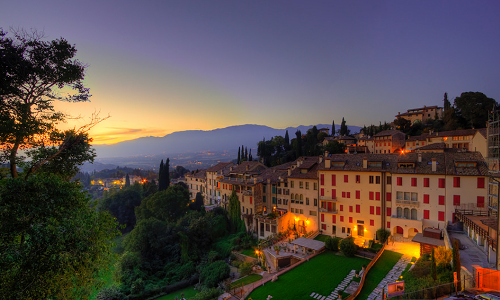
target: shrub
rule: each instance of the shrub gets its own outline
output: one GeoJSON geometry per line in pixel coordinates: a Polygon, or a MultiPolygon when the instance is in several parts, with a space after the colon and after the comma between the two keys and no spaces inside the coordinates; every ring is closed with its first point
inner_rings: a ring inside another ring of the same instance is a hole
{"type": "Polygon", "coordinates": [[[325,246],[327,249],[335,252],[339,250],[339,244],[340,238],[334,237],[327,237],[325,241],[325,246]]]}
{"type": "Polygon", "coordinates": [[[239,268],[239,272],[242,276],[249,275],[252,271],[253,264],[249,262],[245,262],[241,264],[239,268]]]}
{"type": "Polygon", "coordinates": [[[340,249],[343,254],[347,257],[352,257],[355,255],[356,251],[356,246],[354,242],[354,238],[352,237],[347,237],[349,238],[342,239],[342,241],[340,243],[340,249]]]}
{"type": "Polygon", "coordinates": [[[215,262],[208,264],[203,270],[200,275],[201,280],[205,286],[209,288],[216,287],[218,283],[222,281],[229,276],[230,272],[229,266],[223,261],[215,261],[215,262]]]}
{"type": "Polygon", "coordinates": [[[208,255],[208,262],[211,263],[221,259],[221,258],[218,252],[214,251],[210,251],[208,255]]]}
{"type": "Polygon", "coordinates": [[[446,268],[448,264],[449,266],[452,259],[452,251],[451,249],[447,250],[445,246],[440,246],[435,249],[435,256],[436,264],[442,268],[446,268]]]}
{"type": "Polygon", "coordinates": [[[208,300],[217,299],[220,294],[221,296],[222,292],[222,291],[217,288],[212,288],[208,289],[205,289],[193,297],[190,298],[190,300],[208,300]]]}
{"type": "Polygon", "coordinates": [[[376,231],[377,240],[378,239],[381,243],[385,243],[389,237],[391,232],[385,229],[381,228],[376,231]]]}
{"type": "Polygon", "coordinates": [[[124,298],[126,296],[115,286],[109,286],[111,287],[106,287],[101,289],[96,296],[96,300],[120,300],[124,298]]]}

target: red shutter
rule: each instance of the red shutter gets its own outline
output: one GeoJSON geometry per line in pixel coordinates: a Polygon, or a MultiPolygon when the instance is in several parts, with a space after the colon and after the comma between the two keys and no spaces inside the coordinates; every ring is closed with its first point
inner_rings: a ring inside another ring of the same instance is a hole
{"type": "Polygon", "coordinates": [[[484,207],[484,198],[485,200],[484,196],[477,196],[477,207],[484,207]]]}
{"type": "Polygon", "coordinates": [[[345,198],[346,196],[346,194],[343,190],[342,194],[342,198],[345,198]]]}
{"type": "Polygon", "coordinates": [[[453,180],[453,187],[459,188],[460,186],[460,177],[454,177],[453,180]]]}
{"type": "Polygon", "coordinates": [[[479,177],[481,178],[477,178],[477,188],[484,188],[485,186],[485,178],[479,177]]]}
{"type": "Polygon", "coordinates": [[[253,202],[253,199],[251,195],[250,200],[250,204],[254,203],[253,202]]]}
{"type": "Polygon", "coordinates": [[[443,178],[439,178],[439,188],[445,188],[445,179],[443,178]]]}
{"type": "Polygon", "coordinates": [[[349,212],[351,212],[352,214],[353,210],[353,206],[349,206],[349,212]]]}
{"type": "Polygon", "coordinates": [[[350,192],[346,192],[346,197],[349,198],[350,198],[350,192]]]}
{"type": "Polygon", "coordinates": [[[335,224],[336,224],[336,215],[332,215],[332,223],[335,224]]]}
{"type": "Polygon", "coordinates": [[[360,213],[360,205],[356,205],[356,213],[360,213]]]}
{"type": "Polygon", "coordinates": [[[369,194],[369,200],[374,200],[374,192],[370,191],[369,194]]]}
{"type": "Polygon", "coordinates": [[[332,185],[332,186],[336,186],[336,175],[334,174],[332,174],[332,179],[331,177],[332,185]]]}
{"type": "Polygon", "coordinates": [[[429,203],[429,195],[428,194],[424,194],[423,197],[423,202],[427,204],[429,203]]]}
{"type": "Polygon", "coordinates": [[[391,207],[387,207],[387,216],[391,216],[392,212],[392,211],[391,207]]]}
{"type": "Polygon", "coordinates": [[[321,214],[321,222],[324,222],[324,214],[321,214]]]}
{"type": "Polygon", "coordinates": [[[360,199],[360,192],[358,189],[356,192],[356,199],[360,199]]]}
{"type": "Polygon", "coordinates": [[[429,178],[424,178],[424,184],[423,182],[424,187],[429,187],[429,178]]]}
{"type": "Polygon", "coordinates": [[[348,175],[344,175],[344,182],[347,183],[348,183],[348,175]]]}
{"type": "Polygon", "coordinates": [[[443,211],[439,211],[438,214],[438,221],[444,221],[445,219],[445,213],[443,211]]]}
{"type": "Polygon", "coordinates": [[[374,212],[374,206],[370,206],[370,214],[372,214],[373,216],[374,212]]]}
{"type": "Polygon", "coordinates": [[[336,199],[336,189],[332,189],[332,199],[336,199]]]}
{"type": "Polygon", "coordinates": [[[343,205],[340,205],[340,211],[343,211],[343,205]]]}
{"type": "Polygon", "coordinates": [[[441,205],[445,205],[445,196],[441,195],[439,196],[439,200],[438,204],[441,205]]]}
{"type": "Polygon", "coordinates": [[[349,217],[349,223],[353,223],[353,218],[351,217],[349,217]]]}
{"type": "Polygon", "coordinates": [[[344,222],[344,216],[340,216],[340,222],[344,222]]]}
{"type": "Polygon", "coordinates": [[[389,191],[386,195],[386,200],[388,201],[392,201],[392,195],[389,191]]]}
{"type": "Polygon", "coordinates": [[[374,226],[374,220],[371,219],[370,222],[370,226],[374,226]]]}
{"type": "Polygon", "coordinates": [[[417,185],[417,178],[411,178],[411,186],[416,187],[417,185]]]}
{"type": "Polygon", "coordinates": [[[424,219],[429,219],[429,210],[424,210],[424,219]]]}
{"type": "Polygon", "coordinates": [[[376,195],[376,200],[380,201],[380,192],[376,192],[375,197],[376,195]]]}
{"type": "Polygon", "coordinates": [[[322,187],[320,190],[320,195],[323,196],[324,196],[324,190],[322,187]]]}
{"type": "Polygon", "coordinates": [[[402,177],[397,177],[397,185],[400,186],[402,185],[402,177]]]}
{"type": "Polygon", "coordinates": [[[380,207],[376,207],[376,214],[379,215],[381,214],[381,208],[380,207]]]}
{"type": "Polygon", "coordinates": [[[321,174],[320,177],[320,185],[324,185],[324,174],[321,174]]]}
{"type": "Polygon", "coordinates": [[[453,198],[453,205],[458,206],[460,206],[460,195],[454,195],[453,198]]]}
{"type": "Polygon", "coordinates": [[[390,228],[390,222],[387,222],[387,228],[390,228]]]}

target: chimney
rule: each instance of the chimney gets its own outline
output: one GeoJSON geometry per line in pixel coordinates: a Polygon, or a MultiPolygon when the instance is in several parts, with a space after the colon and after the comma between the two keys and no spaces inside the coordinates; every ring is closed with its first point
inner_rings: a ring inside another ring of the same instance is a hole
{"type": "Polygon", "coordinates": [[[292,169],[290,167],[288,170],[288,176],[291,176],[292,169]]]}
{"type": "Polygon", "coordinates": [[[249,169],[249,165],[247,163],[246,167],[246,171],[250,170],[249,169]]]}
{"type": "Polygon", "coordinates": [[[257,177],[254,177],[253,180],[254,184],[258,183],[257,182],[257,177]]]}
{"type": "Polygon", "coordinates": [[[325,156],[324,154],[326,160],[327,156],[328,158],[329,152],[327,151],[325,151],[325,156]]]}
{"type": "Polygon", "coordinates": [[[418,153],[418,162],[422,162],[422,154],[420,153],[418,153]]]}
{"type": "Polygon", "coordinates": [[[231,166],[230,169],[230,171],[233,171],[233,166],[231,166]]]}
{"type": "Polygon", "coordinates": [[[365,156],[363,159],[363,168],[366,169],[368,165],[367,164],[367,159],[365,156]]]}
{"type": "Polygon", "coordinates": [[[331,166],[331,159],[325,159],[325,168],[329,169],[331,166]]]}
{"type": "Polygon", "coordinates": [[[432,172],[436,172],[437,168],[437,160],[436,158],[432,158],[432,172]]]}
{"type": "Polygon", "coordinates": [[[319,163],[321,164],[323,160],[323,156],[320,155],[319,158],[319,163]]]}
{"type": "Polygon", "coordinates": [[[269,177],[267,180],[268,185],[269,184],[271,183],[271,179],[269,177]]]}
{"type": "Polygon", "coordinates": [[[273,169],[273,173],[277,172],[276,171],[276,169],[273,169]]]}

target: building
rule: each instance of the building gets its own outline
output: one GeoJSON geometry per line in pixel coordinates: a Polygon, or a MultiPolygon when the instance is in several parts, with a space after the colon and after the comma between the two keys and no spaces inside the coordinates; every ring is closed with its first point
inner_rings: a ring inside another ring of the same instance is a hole
{"type": "Polygon", "coordinates": [[[404,148],[405,144],[405,135],[403,132],[396,130],[385,130],[374,135],[373,140],[374,144],[372,153],[379,154],[394,153],[399,151],[404,148]]]}
{"type": "Polygon", "coordinates": [[[399,118],[403,118],[410,121],[413,125],[416,121],[424,122],[428,119],[432,119],[436,118],[441,119],[443,115],[443,111],[444,111],[442,107],[434,106],[425,106],[421,108],[410,109],[406,111],[408,112],[402,114],[399,112],[397,113],[399,114],[394,117],[399,118]]]}
{"type": "Polygon", "coordinates": [[[196,196],[196,195],[199,191],[203,196],[205,194],[206,182],[206,171],[207,170],[204,169],[200,170],[196,170],[189,173],[185,174],[185,183],[187,184],[189,191],[190,196],[190,200],[194,200],[196,196]]]}
{"type": "Polygon", "coordinates": [[[206,170],[206,187],[204,197],[204,201],[206,205],[213,205],[215,204],[220,205],[221,200],[220,187],[220,182],[223,177],[229,175],[230,167],[234,165],[232,162],[221,162],[211,167],[206,170]]]}

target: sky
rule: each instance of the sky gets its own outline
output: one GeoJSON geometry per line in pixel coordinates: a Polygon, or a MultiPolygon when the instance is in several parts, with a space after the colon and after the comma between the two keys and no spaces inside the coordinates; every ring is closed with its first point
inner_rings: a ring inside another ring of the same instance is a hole
{"type": "Polygon", "coordinates": [[[191,130],[207,130],[245,124],[256,124],[279,128],[303,125],[340,123],[344,116],[348,125],[360,126],[394,121],[396,113],[423,106],[442,105],[445,91],[451,101],[463,92],[479,91],[500,102],[500,1],[333,1],[219,1],[215,0],[143,1],[51,1],[4,0],[0,5],[0,28],[8,32],[13,28],[35,29],[44,32],[47,39],[64,38],[76,46],[78,59],[88,65],[85,81],[92,94],[91,103],[57,103],[55,107],[73,117],[64,127],[77,127],[86,123],[94,112],[111,117],[93,128],[91,132],[95,144],[109,144],[145,136],[162,136],[176,131],[191,130]]]}

